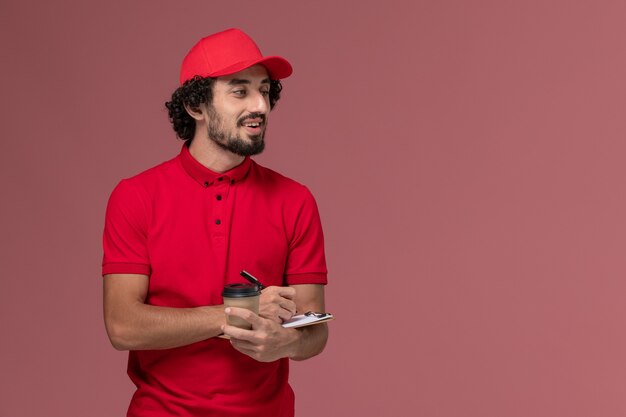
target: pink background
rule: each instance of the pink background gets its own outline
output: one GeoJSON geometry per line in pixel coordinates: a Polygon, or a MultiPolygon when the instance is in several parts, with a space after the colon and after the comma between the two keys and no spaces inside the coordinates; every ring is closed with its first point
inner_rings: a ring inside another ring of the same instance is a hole
{"type": "Polygon", "coordinates": [[[100,243],[105,204],[116,182],[179,153],[162,104],[177,85],[179,63],[188,48],[204,35],[236,25],[257,39],[264,53],[287,56],[296,69],[271,120],[268,151],[257,160],[308,185],[317,197],[325,228],[331,284],[327,287],[328,309],[339,318],[331,324],[331,338],[324,355],[292,367],[299,416],[340,416],[597,417],[626,415],[626,220],[626,162],[626,7],[624,1],[486,1],[195,1],[4,1],[0,3],[1,98],[2,136],[1,146],[0,417],[123,416],[133,388],[125,373],[126,354],[113,349],[106,338],[101,314],[100,243]]]}

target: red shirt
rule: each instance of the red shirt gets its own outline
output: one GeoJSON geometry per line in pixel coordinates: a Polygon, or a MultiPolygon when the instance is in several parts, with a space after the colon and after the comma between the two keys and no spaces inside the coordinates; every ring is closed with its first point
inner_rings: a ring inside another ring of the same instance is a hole
{"type": "MultiPolygon", "coordinates": [[[[179,156],[118,184],[111,195],[107,209],[104,236],[103,274],[142,274],[150,276],[147,304],[180,308],[223,304],[221,292],[225,283],[245,282],[238,273],[245,268],[265,285],[322,284],[327,283],[322,231],[316,204],[307,188],[246,158],[242,164],[223,174],[216,173],[204,167],[191,156],[184,145],[179,156]]],[[[288,359],[262,364],[235,350],[226,339],[214,338],[175,349],[129,352],[128,374],[137,387],[128,412],[128,416],[294,416],[294,398],[288,383],[288,359]]]]}

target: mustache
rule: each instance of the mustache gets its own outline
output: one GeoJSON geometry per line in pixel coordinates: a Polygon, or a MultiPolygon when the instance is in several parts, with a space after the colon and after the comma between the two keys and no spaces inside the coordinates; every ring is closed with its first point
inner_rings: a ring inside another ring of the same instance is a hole
{"type": "Polygon", "coordinates": [[[257,112],[255,112],[244,116],[240,118],[237,122],[238,126],[242,126],[246,121],[253,119],[261,119],[261,123],[265,124],[266,120],[266,118],[265,114],[257,112]]]}

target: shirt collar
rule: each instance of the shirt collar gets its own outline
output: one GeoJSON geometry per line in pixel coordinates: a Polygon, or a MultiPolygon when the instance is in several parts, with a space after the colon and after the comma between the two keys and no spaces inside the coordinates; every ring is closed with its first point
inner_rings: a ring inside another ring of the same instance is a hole
{"type": "Polygon", "coordinates": [[[218,173],[207,168],[198,162],[191,154],[186,143],[184,144],[178,158],[186,172],[197,182],[203,186],[207,187],[217,181],[228,181],[232,183],[241,181],[246,177],[251,165],[251,160],[249,157],[245,157],[244,161],[239,165],[223,173],[218,173]]]}

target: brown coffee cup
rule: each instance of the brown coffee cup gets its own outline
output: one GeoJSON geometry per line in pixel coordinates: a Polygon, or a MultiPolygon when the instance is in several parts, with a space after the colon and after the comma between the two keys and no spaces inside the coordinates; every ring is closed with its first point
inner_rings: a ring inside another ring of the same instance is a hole
{"type": "MultiPolygon", "coordinates": [[[[259,314],[259,300],[261,292],[258,286],[254,284],[242,283],[238,283],[234,284],[229,284],[225,285],[222,294],[225,307],[236,307],[248,309],[256,314],[259,314]]],[[[231,316],[227,316],[227,323],[232,326],[238,327],[244,329],[251,329],[252,327],[250,323],[238,317],[231,316]]]]}

